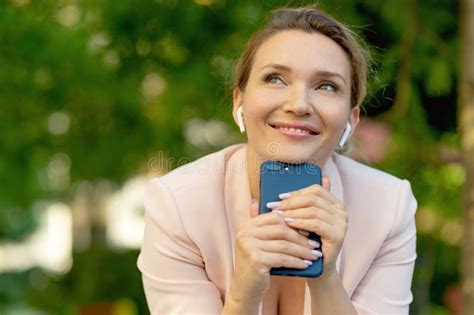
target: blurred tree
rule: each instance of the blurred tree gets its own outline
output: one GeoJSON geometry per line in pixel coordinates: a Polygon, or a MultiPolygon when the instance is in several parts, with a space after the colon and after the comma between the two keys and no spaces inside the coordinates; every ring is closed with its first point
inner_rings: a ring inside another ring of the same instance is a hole
{"type": "Polygon", "coordinates": [[[461,51],[459,93],[459,101],[460,105],[459,120],[461,135],[461,147],[463,154],[463,158],[466,169],[466,182],[464,192],[464,228],[463,251],[462,269],[464,278],[463,283],[464,299],[465,303],[464,310],[464,314],[474,314],[474,210],[474,61],[472,57],[474,50],[474,0],[463,0],[460,7],[461,25],[461,51]]]}

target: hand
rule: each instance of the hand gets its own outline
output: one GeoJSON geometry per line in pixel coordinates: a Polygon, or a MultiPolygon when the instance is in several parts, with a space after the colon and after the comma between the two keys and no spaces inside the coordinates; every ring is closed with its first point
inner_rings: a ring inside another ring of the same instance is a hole
{"type": "Polygon", "coordinates": [[[236,258],[234,277],[232,281],[231,294],[233,300],[248,303],[260,303],[269,288],[270,282],[270,268],[285,267],[303,269],[308,267],[309,261],[317,259],[321,254],[317,250],[317,254],[310,252],[315,248],[308,243],[308,238],[301,234],[295,229],[289,227],[280,214],[276,213],[266,213],[258,216],[258,202],[251,203],[251,218],[245,221],[239,226],[236,238],[235,254],[236,258]]]}
{"type": "Polygon", "coordinates": [[[316,233],[321,236],[322,247],[322,251],[324,258],[324,267],[323,275],[335,272],[335,262],[339,253],[346,234],[348,223],[348,216],[343,204],[330,193],[330,183],[328,177],[323,177],[322,182],[323,186],[317,185],[313,185],[281,196],[283,200],[279,202],[273,202],[267,206],[271,207],[274,211],[277,210],[285,217],[288,225],[294,228],[316,233]]]}

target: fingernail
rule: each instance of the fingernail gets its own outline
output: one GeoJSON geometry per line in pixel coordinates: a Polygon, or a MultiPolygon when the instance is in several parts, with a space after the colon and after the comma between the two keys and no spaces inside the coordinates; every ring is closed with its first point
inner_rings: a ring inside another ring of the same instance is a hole
{"type": "Polygon", "coordinates": [[[288,223],[289,223],[296,221],[292,218],[284,218],[284,220],[288,223]]]}
{"type": "Polygon", "coordinates": [[[308,243],[311,247],[315,248],[317,248],[321,245],[319,243],[315,241],[310,239],[309,241],[308,239],[308,243]]]}
{"type": "Polygon", "coordinates": [[[316,250],[311,250],[311,253],[315,256],[319,258],[322,257],[322,253],[320,251],[316,250]]]}
{"type": "Polygon", "coordinates": [[[283,216],[283,211],[281,210],[272,210],[272,212],[276,213],[281,216],[283,216]]]}
{"type": "Polygon", "coordinates": [[[269,202],[265,205],[269,208],[272,209],[278,208],[280,206],[280,202],[276,201],[274,202],[269,202]]]}
{"type": "Polygon", "coordinates": [[[252,198],[251,203],[257,202],[257,199],[253,199],[252,198]]]}
{"type": "Polygon", "coordinates": [[[283,193],[279,194],[279,198],[282,199],[286,199],[290,197],[291,197],[291,193],[287,192],[288,193],[283,193]]]}
{"type": "Polygon", "coordinates": [[[299,233],[305,236],[309,236],[310,233],[308,231],[302,230],[298,230],[299,233]]]}
{"type": "Polygon", "coordinates": [[[305,259],[302,261],[309,266],[313,264],[313,262],[305,259]]]}

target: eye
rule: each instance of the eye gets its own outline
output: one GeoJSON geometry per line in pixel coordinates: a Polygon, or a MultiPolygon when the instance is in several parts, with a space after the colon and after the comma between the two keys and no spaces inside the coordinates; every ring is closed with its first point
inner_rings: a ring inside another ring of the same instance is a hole
{"type": "Polygon", "coordinates": [[[331,83],[325,82],[318,86],[318,88],[323,90],[332,92],[336,92],[338,89],[336,85],[331,83]]]}
{"type": "Polygon", "coordinates": [[[270,73],[272,74],[269,74],[264,77],[264,81],[268,83],[277,84],[284,84],[284,82],[280,75],[275,73],[270,73]]]}

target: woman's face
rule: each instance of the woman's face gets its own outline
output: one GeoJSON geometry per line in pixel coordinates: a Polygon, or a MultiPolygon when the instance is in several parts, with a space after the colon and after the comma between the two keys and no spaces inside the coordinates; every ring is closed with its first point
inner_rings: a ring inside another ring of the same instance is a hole
{"type": "Polygon", "coordinates": [[[340,46],[326,36],[319,34],[311,34],[296,30],[288,30],[277,33],[266,40],[259,48],[254,56],[254,61],[245,90],[234,89],[234,119],[238,106],[242,105],[245,125],[250,148],[262,159],[270,159],[298,163],[311,161],[322,166],[336,146],[348,121],[350,121],[353,131],[359,119],[359,107],[350,108],[351,80],[351,70],[348,57],[340,46]]]}

